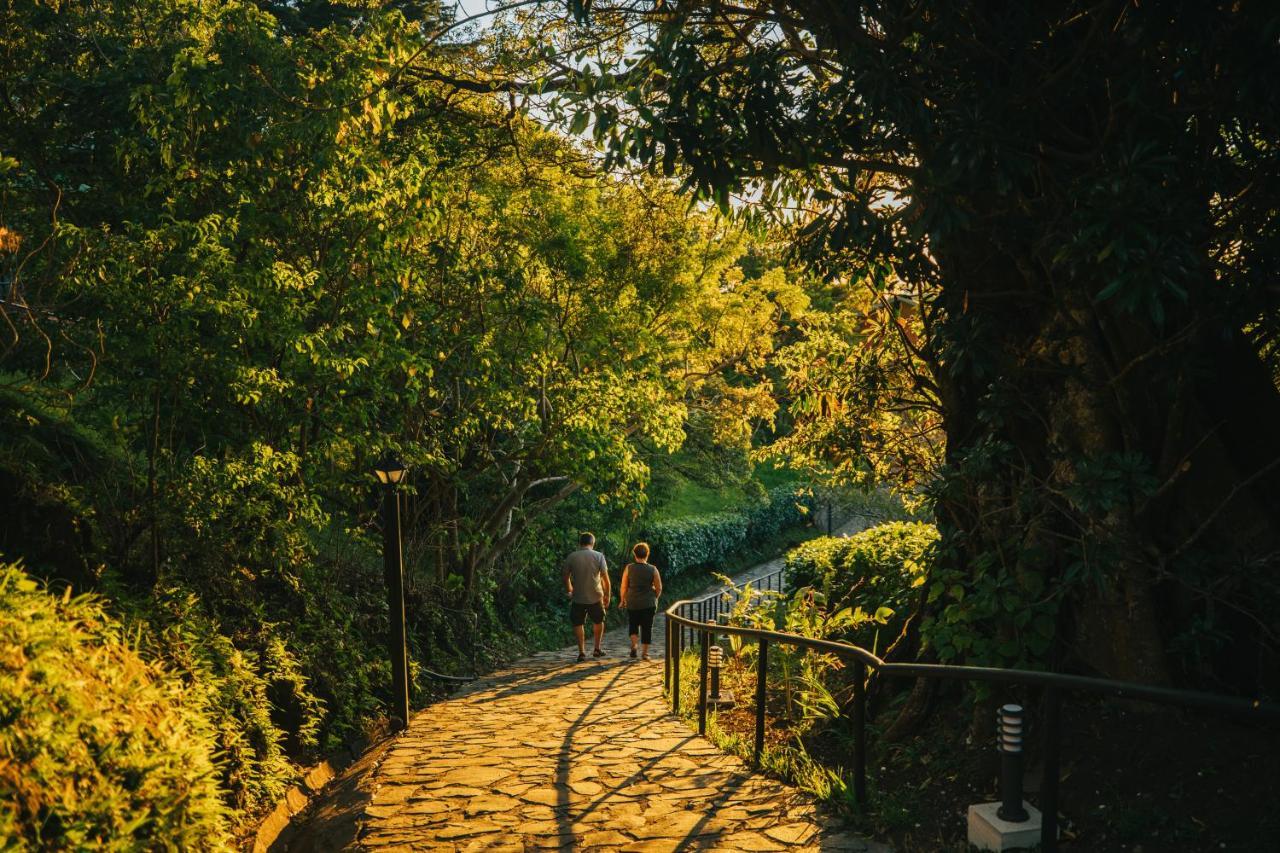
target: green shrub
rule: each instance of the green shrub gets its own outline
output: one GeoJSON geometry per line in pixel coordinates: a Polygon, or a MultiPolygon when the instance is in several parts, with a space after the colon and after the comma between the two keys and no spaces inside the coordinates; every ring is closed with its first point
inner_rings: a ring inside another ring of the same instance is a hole
{"type": "Polygon", "coordinates": [[[5,849],[186,849],[227,850],[228,813],[218,790],[216,770],[210,759],[216,748],[214,738],[179,679],[141,658],[123,638],[121,629],[91,597],[50,596],[15,565],[0,565],[0,835],[5,849]]]}
{"type": "Polygon", "coordinates": [[[799,545],[786,555],[785,564],[788,571],[787,577],[788,587],[795,589],[812,586],[821,586],[825,577],[833,573],[837,561],[842,560],[851,547],[851,537],[828,537],[812,539],[799,545]]]}
{"type": "Polygon", "coordinates": [[[749,505],[745,510],[748,526],[747,537],[752,542],[762,541],[776,535],[784,529],[801,523],[809,518],[812,510],[812,498],[797,494],[793,486],[781,486],[770,489],[764,500],[749,505]]]}
{"type": "MultiPolygon", "coordinates": [[[[287,633],[308,677],[304,690],[292,690],[289,705],[304,710],[308,708],[308,696],[323,703],[324,715],[317,737],[319,750],[329,752],[356,737],[376,730],[387,706],[382,694],[390,683],[390,667],[385,650],[386,622],[385,590],[380,560],[375,562],[364,552],[357,552],[345,560],[321,559],[305,567],[302,577],[304,604],[301,616],[275,628],[287,633]]],[[[414,604],[410,620],[413,659],[438,669],[445,668],[437,650],[427,644],[422,618],[433,609],[430,600],[414,604]]],[[[411,585],[408,592],[412,595],[418,587],[411,585]]]]}
{"type": "Polygon", "coordinates": [[[651,523],[640,536],[652,546],[654,562],[671,578],[696,569],[719,568],[719,563],[733,551],[776,535],[780,530],[806,519],[808,512],[807,506],[791,486],[772,489],[765,499],[736,510],[651,523]]]}
{"type": "Polygon", "coordinates": [[[653,549],[654,560],[671,578],[696,568],[713,565],[746,540],[747,523],[743,512],[726,512],[711,515],[690,517],[655,524],[643,534],[653,549]]]}
{"type": "MultiPolygon", "coordinates": [[[[788,583],[793,589],[809,586],[822,591],[826,609],[832,613],[848,606],[872,614],[886,607],[892,612],[881,635],[889,635],[902,624],[913,606],[917,588],[924,583],[934,547],[939,538],[936,526],[922,522],[890,522],[869,528],[851,537],[821,537],[802,544],[787,555],[788,583]]],[[[851,640],[868,639],[850,636],[851,640]]]]}
{"type": "Polygon", "coordinates": [[[297,773],[286,752],[285,743],[291,732],[311,744],[323,709],[308,691],[298,663],[285,645],[279,626],[263,623],[257,636],[231,641],[205,613],[195,595],[166,588],[148,603],[147,622],[140,634],[144,652],[184,679],[191,703],[209,723],[216,740],[214,748],[222,760],[222,779],[231,802],[238,810],[253,814],[281,799],[297,773]],[[277,705],[301,696],[305,712],[299,719],[281,721],[277,705]]]}

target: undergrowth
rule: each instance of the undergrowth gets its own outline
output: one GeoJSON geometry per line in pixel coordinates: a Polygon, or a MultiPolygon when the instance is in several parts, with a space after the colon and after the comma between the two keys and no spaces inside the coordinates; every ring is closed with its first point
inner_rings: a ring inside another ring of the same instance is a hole
{"type": "Polygon", "coordinates": [[[212,757],[218,753],[217,735],[202,715],[202,700],[177,674],[141,658],[134,642],[93,596],[52,595],[15,565],[0,565],[0,776],[0,839],[5,850],[47,849],[137,850],[163,849],[228,850],[229,810],[222,798],[212,757]]]}

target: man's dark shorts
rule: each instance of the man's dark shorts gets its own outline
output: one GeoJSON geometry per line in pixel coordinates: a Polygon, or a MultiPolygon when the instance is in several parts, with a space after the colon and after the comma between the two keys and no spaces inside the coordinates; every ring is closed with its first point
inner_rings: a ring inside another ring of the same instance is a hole
{"type": "Polygon", "coordinates": [[[572,601],[570,611],[571,622],[574,627],[583,626],[587,615],[589,615],[594,623],[603,623],[605,618],[603,605],[599,602],[591,604],[584,604],[572,601]]]}

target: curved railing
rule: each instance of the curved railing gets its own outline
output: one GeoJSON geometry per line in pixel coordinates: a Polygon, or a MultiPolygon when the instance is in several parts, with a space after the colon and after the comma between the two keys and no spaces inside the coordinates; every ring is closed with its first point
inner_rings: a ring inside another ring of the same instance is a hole
{"type": "Polygon", "coordinates": [[[427,668],[419,666],[418,671],[427,678],[445,683],[458,684],[469,683],[478,680],[478,676],[462,676],[450,675],[436,672],[427,668]]]}
{"type": "Polygon", "coordinates": [[[853,764],[853,789],[858,802],[866,804],[866,689],[868,667],[880,676],[943,679],[1045,688],[1045,721],[1043,771],[1040,793],[1042,851],[1057,850],[1057,805],[1061,735],[1061,708],[1064,691],[1092,692],[1110,697],[1195,708],[1270,722],[1280,722],[1280,705],[1196,691],[1181,690],[1113,680],[1038,671],[954,665],[887,662],[866,649],[849,644],[748,627],[719,624],[704,616],[724,612],[706,603],[710,596],[674,602],[665,612],[666,647],[664,686],[675,713],[680,711],[680,661],[684,651],[686,635],[698,640],[700,652],[698,715],[698,732],[705,735],[708,703],[708,651],[713,633],[754,639],[758,645],[755,704],[754,759],[758,766],[764,743],[768,651],[771,644],[783,644],[832,654],[853,662],[852,722],[854,747],[853,764]],[[705,617],[698,620],[681,613],[686,608],[705,617]]]}
{"type": "MultiPolygon", "coordinates": [[[[717,623],[730,612],[741,596],[747,584],[760,591],[783,592],[787,570],[784,566],[771,572],[763,574],[745,581],[741,584],[732,583],[714,591],[697,597],[676,602],[672,607],[687,607],[691,618],[700,623],[710,622],[717,623]]],[[[682,628],[683,636],[693,637],[692,629],[682,628]]]]}

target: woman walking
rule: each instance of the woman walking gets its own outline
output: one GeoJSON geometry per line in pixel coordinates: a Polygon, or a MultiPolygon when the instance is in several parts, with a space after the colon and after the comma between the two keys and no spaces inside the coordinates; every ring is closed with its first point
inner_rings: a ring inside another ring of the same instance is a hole
{"type": "Polygon", "coordinates": [[[620,585],[620,603],[627,610],[629,622],[630,658],[637,658],[637,642],[642,648],[641,660],[649,660],[649,647],[652,641],[652,628],[658,600],[662,590],[662,581],[657,568],[647,562],[650,551],[648,544],[640,541],[633,548],[634,562],[628,563],[624,568],[620,585]]]}

